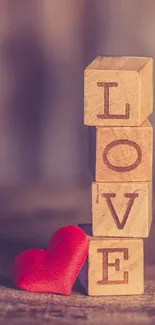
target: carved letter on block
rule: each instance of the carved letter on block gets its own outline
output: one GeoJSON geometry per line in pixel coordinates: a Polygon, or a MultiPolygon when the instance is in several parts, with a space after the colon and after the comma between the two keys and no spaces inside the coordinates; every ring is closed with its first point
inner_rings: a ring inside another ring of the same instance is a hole
{"type": "Polygon", "coordinates": [[[153,88],[152,84],[153,74],[153,62],[152,58],[140,57],[97,57],[85,70],[84,92],[85,96],[84,111],[85,109],[84,118],[85,125],[102,126],[140,126],[152,112],[153,108],[153,88]]]}
{"type": "Polygon", "coordinates": [[[143,294],[144,290],[144,277],[143,266],[144,262],[143,253],[143,239],[113,238],[101,238],[89,237],[89,248],[88,259],[83,268],[81,272],[79,277],[80,281],[86,290],[89,295],[124,295],[143,294]]]}
{"type": "Polygon", "coordinates": [[[116,237],[136,237],[143,238],[148,237],[151,226],[152,218],[152,181],[148,182],[141,182],[99,183],[92,183],[92,214],[93,232],[93,236],[116,237]]]}
{"type": "Polygon", "coordinates": [[[99,253],[102,253],[103,262],[102,271],[102,280],[96,282],[100,285],[111,284],[128,284],[129,280],[128,279],[128,272],[125,271],[123,275],[123,280],[109,280],[109,267],[115,267],[115,271],[120,271],[120,260],[117,258],[114,263],[110,263],[108,262],[109,258],[109,254],[116,253],[123,253],[124,255],[124,260],[128,260],[128,248],[104,248],[102,248],[97,249],[98,254],[99,253]]]}
{"type": "Polygon", "coordinates": [[[109,100],[109,88],[112,87],[118,87],[118,83],[114,82],[98,82],[97,85],[99,87],[104,87],[104,114],[97,114],[97,118],[106,119],[129,119],[130,117],[130,104],[126,103],[125,108],[125,114],[110,114],[109,107],[110,109],[109,100]]]}
{"type": "Polygon", "coordinates": [[[152,151],[153,131],[150,123],[147,119],[140,127],[98,127],[96,135],[96,182],[113,182],[138,181],[146,181],[151,180],[152,176],[152,151]]]}

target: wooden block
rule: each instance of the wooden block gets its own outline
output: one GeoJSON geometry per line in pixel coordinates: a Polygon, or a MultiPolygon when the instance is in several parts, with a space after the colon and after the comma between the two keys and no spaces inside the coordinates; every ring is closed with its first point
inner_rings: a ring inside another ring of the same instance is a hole
{"type": "Polygon", "coordinates": [[[152,179],[152,151],[153,131],[150,123],[147,119],[140,127],[98,127],[96,134],[96,182],[109,182],[142,181],[147,181],[152,179]]]}
{"type": "Polygon", "coordinates": [[[148,237],[151,226],[152,218],[152,182],[144,182],[104,183],[95,183],[95,181],[92,185],[92,214],[93,236],[122,237],[136,237],[143,238],[148,237]]]}
{"type": "Polygon", "coordinates": [[[80,281],[84,287],[88,295],[96,296],[103,295],[125,295],[144,294],[144,272],[143,267],[144,263],[143,250],[143,239],[115,238],[103,238],[89,237],[89,248],[88,259],[85,263],[83,268],[79,276],[80,281]]]}
{"type": "Polygon", "coordinates": [[[98,57],[85,69],[84,78],[84,122],[86,125],[99,126],[140,126],[145,120],[152,113],[153,107],[153,59],[146,57],[98,57]]]}

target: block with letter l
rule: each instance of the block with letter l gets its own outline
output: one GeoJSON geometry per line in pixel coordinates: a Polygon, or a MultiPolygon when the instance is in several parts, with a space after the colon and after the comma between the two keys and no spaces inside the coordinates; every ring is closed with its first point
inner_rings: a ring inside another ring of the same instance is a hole
{"type": "MultiPolygon", "coordinates": [[[[124,238],[103,238],[89,236],[89,247],[88,258],[83,267],[79,276],[79,280],[84,287],[88,295],[96,296],[113,295],[129,295],[144,294],[144,272],[143,241],[142,239],[124,238]]],[[[87,232],[89,232],[85,226],[80,226],[87,232]]]]}
{"type": "Polygon", "coordinates": [[[148,57],[103,57],[99,56],[85,69],[84,78],[84,122],[86,125],[99,126],[140,126],[148,116],[152,113],[153,107],[153,59],[148,57]]]}

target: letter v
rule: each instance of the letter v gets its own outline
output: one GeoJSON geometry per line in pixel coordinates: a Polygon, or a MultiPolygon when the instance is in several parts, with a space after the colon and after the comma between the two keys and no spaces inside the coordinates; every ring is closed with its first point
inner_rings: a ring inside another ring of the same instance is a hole
{"type": "Polygon", "coordinates": [[[140,195],[137,193],[126,193],[125,192],[124,197],[129,198],[129,199],[128,203],[127,208],[123,217],[123,219],[121,223],[120,221],[115,210],[112,202],[111,199],[112,198],[116,197],[116,194],[114,193],[104,193],[103,192],[102,197],[104,197],[110,210],[114,220],[118,229],[123,229],[125,225],[127,220],[132,207],[135,199],[136,198],[140,195]]]}

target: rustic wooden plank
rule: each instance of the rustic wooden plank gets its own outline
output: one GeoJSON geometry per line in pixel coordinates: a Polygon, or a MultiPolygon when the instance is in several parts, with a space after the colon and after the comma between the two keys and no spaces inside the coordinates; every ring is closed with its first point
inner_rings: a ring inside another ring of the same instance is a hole
{"type": "Polygon", "coordinates": [[[85,295],[78,282],[72,295],[68,297],[46,294],[38,294],[30,293],[11,288],[9,282],[5,281],[1,279],[0,292],[0,321],[2,325],[13,325],[17,324],[24,325],[33,322],[33,325],[64,324],[78,324],[93,325],[94,323],[98,325],[109,325],[113,323],[117,325],[130,325],[134,324],[139,325],[154,325],[155,319],[155,298],[154,294],[155,288],[155,267],[146,267],[145,294],[136,296],[117,296],[95,297],[90,297],[85,295]]]}

